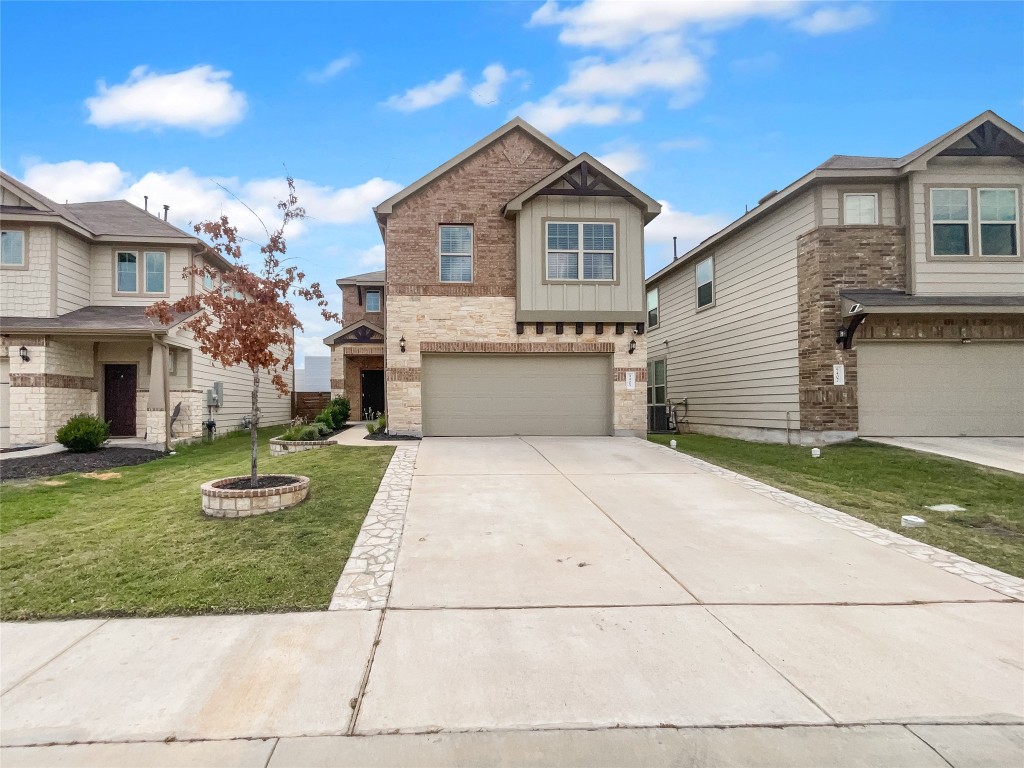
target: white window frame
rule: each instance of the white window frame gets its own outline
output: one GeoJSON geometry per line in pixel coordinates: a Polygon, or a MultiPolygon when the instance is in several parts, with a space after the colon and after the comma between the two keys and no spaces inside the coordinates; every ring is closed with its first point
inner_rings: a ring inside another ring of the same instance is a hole
{"type": "Polygon", "coordinates": [[[851,192],[843,192],[843,224],[850,226],[874,226],[879,224],[879,197],[877,192],[851,192]],[[873,221],[867,223],[863,222],[850,222],[848,214],[847,199],[851,197],[869,197],[873,199],[873,221]]]}
{"type": "Polygon", "coordinates": [[[995,259],[1004,258],[1010,259],[1015,258],[1020,258],[1021,254],[1020,235],[1020,205],[1019,192],[1016,187],[978,187],[977,191],[978,247],[978,256],[995,259]],[[1009,191],[1014,194],[1014,221],[985,221],[982,217],[981,193],[985,191],[998,191],[1002,192],[1009,191]],[[981,226],[986,224],[998,224],[1005,225],[1010,224],[1014,225],[1015,247],[1017,253],[1009,254],[985,254],[984,249],[984,240],[981,226]]]}
{"type": "Polygon", "coordinates": [[[451,223],[438,225],[438,251],[439,255],[438,264],[438,276],[439,282],[449,284],[472,284],[475,276],[475,233],[473,224],[462,224],[451,223]],[[450,252],[444,252],[441,247],[443,230],[450,227],[453,228],[468,228],[470,232],[470,254],[450,252]],[[444,279],[442,266],[443,260],[446,257],[470,258],[470,276],[468,280],[456,280],[444,279]]]}
{"type": "Polygon", "coordinates": [[[660,323],[660,296],[658,286],[647,291],[647,313],[646,317],[648,329],[656,328],[660,323]],[[650,319],[651,311],[651,297],[653,293],[654,301],[655,322],[651,323],[650,319]]]}
{"type": "Polygon", "coordinates": [[[168,277],[169,255],[167,251],[150,250],[152,251],[143,251],[141,283],[143,289],[143,293],[151,295],[168,295],[168,277]],[[162,277],[163,285],[161,290],[150,290],[149,285],[149,257],[159,255],[163,257],[163,273],[162,277]]]}
{"type": "Polygon", "coordinates": [[[932,187],[928,191],[929,245],[930,256],[940,259],[949,259],[968,258],[973,255],[974,238],[972,220],[974,216],[972,191],[970,187],[932,187]],[[936,254],[935,249],[935,224],[964,224],[967,228],[967,254],[936,254]],[[958,191],[967,193],[967,220],[941,220],[936,222],[934,218],[934,194],[938,191],[958,191]]]}
{"type": "Polygon", "coordinates": [[[717,297],[714,254],[701,260],[695,264],[694,274],[695,280],[695,301],[696,309],[699,311],[715,306],[717,297]],[[698,272],[701,265],[710,261],[711,269],[711,280],[703,284],[699,282],[698,272]],[[711,300],[705,304],[700,304],[700,289],[702,285],[707,285],[711,284],[711,300]]]}
{"type": "MultiPolygon", "coordinates": [[[[2,230],[3,235],[12,234],[16,233],[21,235],[20,262],[0,262],[0,267],[7,269],[23,269],[27,268],[27,231],[22,229],[12,228],[2,230]]],[[[0,236],[0,241],[2,241],[2,234],[0,236]]]]}
{"type": "Polygon", "coordinates": [[[371,290],[367,290],[365,294],[365,309],[366,313],[380,313],[382,310],[382,291],[378,289],[373,289],[371,290]],[[371,294],[375,295],[377,298],[377,309],[369,309],[369,298],[371,294]]]}
{"type": "Polygon", "coordinates": [[[113,292],[116,295],[137,295],[139,291],[140,280],[139,255],[138,251],[123,249],[118,249],[114,251],[113,260],[113,281],[114,279],[113,292]],[[135,284],[133,289],[129,290],[123,290],[120,288],[119,271],[120,255],[130,255],[134,257],[135,271],[135,284]]]}
{"type": "Polygon", "coordinates": [[[618,238],[617,222],[613,221],[601,220],[549,220],[544,223],[543,240],[545,259],[545,283],[615,283],[618,278],[617,268],[618,264],[617,252],[618,238]],[[548,228],[552,225],[577,225],[577,278],[550,277],[550,268],[549,257],[552,250],[556,253],[572,253],[572,249],[550,249],[549,245],[548,228]],[[608,225],[612,227],[613,249],[604,249],[593,249],[585,251],[582,227],[586,224],[597,225],[608,225]],[[608,278],[584,278],[584,252],[589,253],[608,254],[612,255],[612,276],[608,278]]]}

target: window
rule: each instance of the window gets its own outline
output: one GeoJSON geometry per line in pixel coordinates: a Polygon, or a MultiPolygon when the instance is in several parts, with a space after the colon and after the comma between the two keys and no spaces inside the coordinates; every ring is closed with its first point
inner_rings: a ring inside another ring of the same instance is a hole
{"type": "Polygon", "coordinates": [[[145,274],[145,293],[162,293],[166,292],[166,253],[162,252],[144,252],[145,274]]]}
{"type": "Polygon", "coordinates": [[[468,283],[472,281],[473,226],[465,225],[441,225],[440,230],[440,282],[468,283]]]}
{"type": "Polygon", "coordinates": [[[215,283],[213,276],[207,273],[203,273],[203,288],[208,291],[213,291],[215,283]]]}
{"type": "Polygon", "coordinates": [[[25,265],[24,232],[16,230],[4,230],[2,233],[2,248],[0,248],[0,264],[7,266],[21,267],[25,265]]]}
{"type": "Polygon", "coordinates": [[[981,256],[1014,256],[1018,254],[1017,237],[1017,222],[1018,214],[1017,191],[1013,189],[979,189],[978,194],[978,202],[980,229],[981,256]]]}
{"type": "Polygon", "coordinates": [[[696,265],[696,279],[697,307],[700,308],[713,304],[714,300],[714,266],[713,257],[708,257],[696,265]]]}
{"type": "Polygon", "coordinates": [[[877,204],[877,193],[845,193],[844,198],[844,225],[878,225],[877,204]]]}
{"type": "Polygon", "coordinates": [[[377,313],[381,311],[381,292],[374,290],[372,291],[367,291],[365,305],[367,313],[377,313]]]}
{"type": "Polygon", "coordinates": [[[611,223],[578,223],[548,222],[546,235],[547,279],[571,281],[579,280],[598,281],[611,281],[615,279],[615,225],[611,223]]]}
{"type": "Polygon", "coordinates": [[[168,356],[167,361],[167,370],[169,375],[173,376],[177,374],[177,355],[174,349],[167,349],[168,356]]]}
{"type": "Polygon", "coordinates": [[[970,255],[970,191],[966,189],[931,189],[932,238],[933,255],[950,255],[963,256],[970,255]]]}
{"type": "Polygon", "coordinates": [[[647,375],[648,430],[653,431],[666,431],[668,427],[668,418],[666,376],[666,361],[662,359],[648,362],[647,375]]]}
{"type": "Polygon", "coordinates": [[[116,253],[116,291],[122,293],[134,293],[138,291],[137,254],[133,252],[127,252],[121,251],[116,253]]]}
{"type": "Polygon", "coordinates": [[[647,292],[647,322],[649,329],[658,325],[658,289],[655,288],[647,292]]]}

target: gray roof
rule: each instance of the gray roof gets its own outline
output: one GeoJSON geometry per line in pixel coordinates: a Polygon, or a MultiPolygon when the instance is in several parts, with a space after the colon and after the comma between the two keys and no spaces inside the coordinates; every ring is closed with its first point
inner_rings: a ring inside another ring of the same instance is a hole
{"type": "Polygon", "coordinates": [[[872,157],[841,155],[834,155],[816,168],[822,169],[867,170],[893,168],[898,166],[899,160],[895,158],[872,157]]]}
{"type": "Polygon", "coordinates": [[[383,284],[385,281],[385,270],[379,270],[377,271],[369,272],[341,278],[336,281],[338,285],[357,284],[383,284]]]}
{"type": "Polygon", "coordinates": [[[146,306],[88,306],[54,318],[22,317],[0,317],[0,332],[7,333],[20,331],[27,332],[52,333],[68,332],[79,333],[84,332],[107,333],[161,333],[195,313],[172,313],[175,319],[171,326],[165,326],[157,320],[145,316],[146,306]]]}
{"type": "Polygon", "coordinates": [[[96,235],[139,237],[196,238],[196,234],[186,232],[125,200],[104,201],[68,204],[61,207],[70,212],[89,230],[96,235]]]}
{"type": "Polygon", "coordinates": [[[1024,307],[1024,295],[993,295],[989,296],[969,295],[912,295],[900,291],[882,290],[850,290],[841,290],[840,297],[863,305],[867,308],[884,307],[888,308],[941,306],[954,308],[959,307],[1011,308],[1024,307]]]}

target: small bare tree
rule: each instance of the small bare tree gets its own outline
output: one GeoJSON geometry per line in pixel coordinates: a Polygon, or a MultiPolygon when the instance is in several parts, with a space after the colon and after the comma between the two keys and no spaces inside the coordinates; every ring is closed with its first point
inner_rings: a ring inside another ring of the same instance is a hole
{"type": "Polygon", "coordinates": [[[220,280],[220,288],[187,296],[174,302],[160,301],[147,308],[147,314],[168,326],[174,321],[174,313],[195,313],[180,325],[192,333],[203,352],[225,367],[244,365],[253,373],[250,422],[251,450],[251,487],[257,487],[258,470],[257,461],[258,438],[257,431],[260,419],[259,396],[261,372],[267,372],[272,383],[282,395],[288,394],[289,388],[283,374],[294,366],[294,330],[303,328],[295,313],[292,298],[315,302],[325,320],[340,323],[340,316],[328,309],[328,303],[318,283],[304,284],[305,274],[296,267],[282,265],[287,249],[285,229],[290,222],[305,218],[305,210],[298,205],[293,178],[288,177],[288,197],[276,205],[282,213],[281,225],[272,232],[264,226],[268,241],[261,246],[262,264],[257,272],[243,261],[241,238],[227,216],[195,225],[194,229],[198,235],[207,237],[211,243],[206,252],[216,254],[234,264],[232,270],[222,273],[206,264],[187,267],[182,273],[188,280],[220,280]]]}

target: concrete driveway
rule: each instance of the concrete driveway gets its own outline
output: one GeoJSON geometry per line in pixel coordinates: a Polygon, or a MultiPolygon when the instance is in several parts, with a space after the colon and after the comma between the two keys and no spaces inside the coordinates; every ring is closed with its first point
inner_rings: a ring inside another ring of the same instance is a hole
{"type": "Polygon", "coordinates": [[[917,451],[937,454],[1003,470],[1024,474],[1024,437],[913,437],[879,438],[865,438],[871,441],[917,451]]]}
{"type": "Polygon", "coordinates": [[[386,610],[259,616],[74,622],[3,626],[3,766],[143,764],[271,766],[440,765],[963,766],[1020,764],[1024,755],[1024,603],[803,512],[642,440],[611,438],[424,439],[419,449],[390,599],[386,610]]]}

